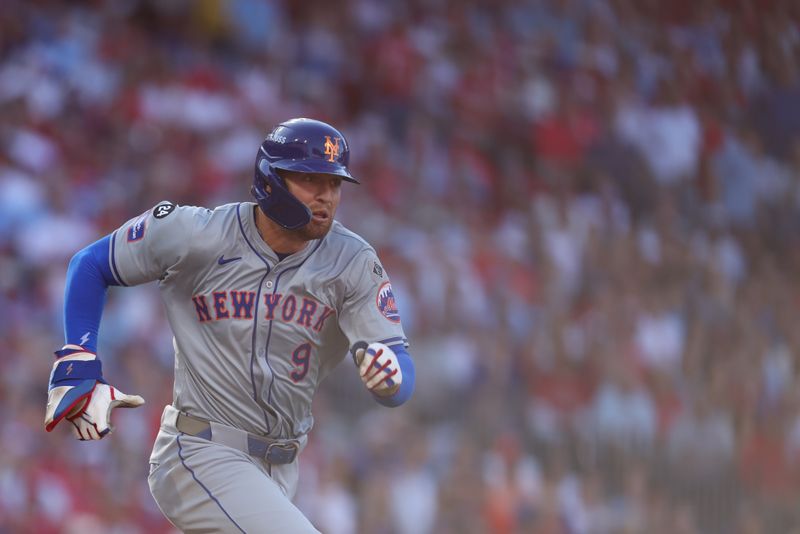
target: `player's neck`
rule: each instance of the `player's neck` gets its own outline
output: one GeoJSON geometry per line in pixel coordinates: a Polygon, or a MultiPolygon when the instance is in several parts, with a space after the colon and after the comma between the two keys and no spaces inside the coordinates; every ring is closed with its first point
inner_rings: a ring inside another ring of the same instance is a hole
{"type": "Polygon", "coordinates": [[[255,215],[256,227],[261,237],[270,248],[277,253],[286,255],[295,253],[303,249],[307,245],[307,241],[297,234],[281,227],[262,213],[261,209],[256,206],[255,215]]]}

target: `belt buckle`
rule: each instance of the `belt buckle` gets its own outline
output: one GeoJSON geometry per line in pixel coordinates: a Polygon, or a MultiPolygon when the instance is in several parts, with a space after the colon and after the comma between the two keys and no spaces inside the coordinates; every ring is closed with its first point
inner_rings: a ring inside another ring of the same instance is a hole
{"type": "Polygon", "coordinates": [[[288,464],[293,462],[297,455],[299,448],[298,443],[290,442],[283,443],[275,442],[268,445],[265,455],[266,461],[272,464],[288,464]]]}

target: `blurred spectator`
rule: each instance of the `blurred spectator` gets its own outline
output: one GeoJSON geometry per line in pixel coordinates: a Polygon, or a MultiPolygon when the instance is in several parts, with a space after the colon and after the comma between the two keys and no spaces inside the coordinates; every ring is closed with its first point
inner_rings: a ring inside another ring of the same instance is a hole
{"type": "Polygon", "coordinates": [[[438,510],[437,481],[429,464],[428,453],[428,443],[424,440],[418,440],[410,443],[407,451],[406,464],[396,476],[391,492],[391,507],[394,530],[401,534],[418,533],[422,534],[434,532],[434,523],[438,510]]]}
{"type": "Polygon", "coordinates": [[[612,445],[623,448],[630,448],[645,450],[651,446],[656,435],[657,423],[655,405],[650,394],[634,371],[622,365],[612,365],[598,389],[589,412],[589,421],[593,426],[594,434],[601,443],[612,445]]]}
{"type": "Polygon", "coordinates": [[[678,476],[683,475],[697,481],[712,479],[730,468],[735,452],[734,429],[729,415],[719,408],[715,408],[708,396],[698,392],[686,405],[687,409],[677,417],[669,433],[667,440],[668,452],[674,467],[681,467],[673,472],[678,476]]]}

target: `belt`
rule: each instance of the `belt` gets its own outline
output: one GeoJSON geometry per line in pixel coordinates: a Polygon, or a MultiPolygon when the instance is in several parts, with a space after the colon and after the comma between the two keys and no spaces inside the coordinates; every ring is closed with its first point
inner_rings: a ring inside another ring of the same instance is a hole
{"type": "Polygon", "coordinates": [[[217,443],[230,446],[272,464],[290,464],[296,459],[301,445],[296,441],[290,440],[273,440],[269,438],[252,434],[242,430],[216,423],[203,420],[179,411],[172,406],[168,405],[164,413],[164,417],[174,418],[174,425],[178,431],[217,443]]]}

